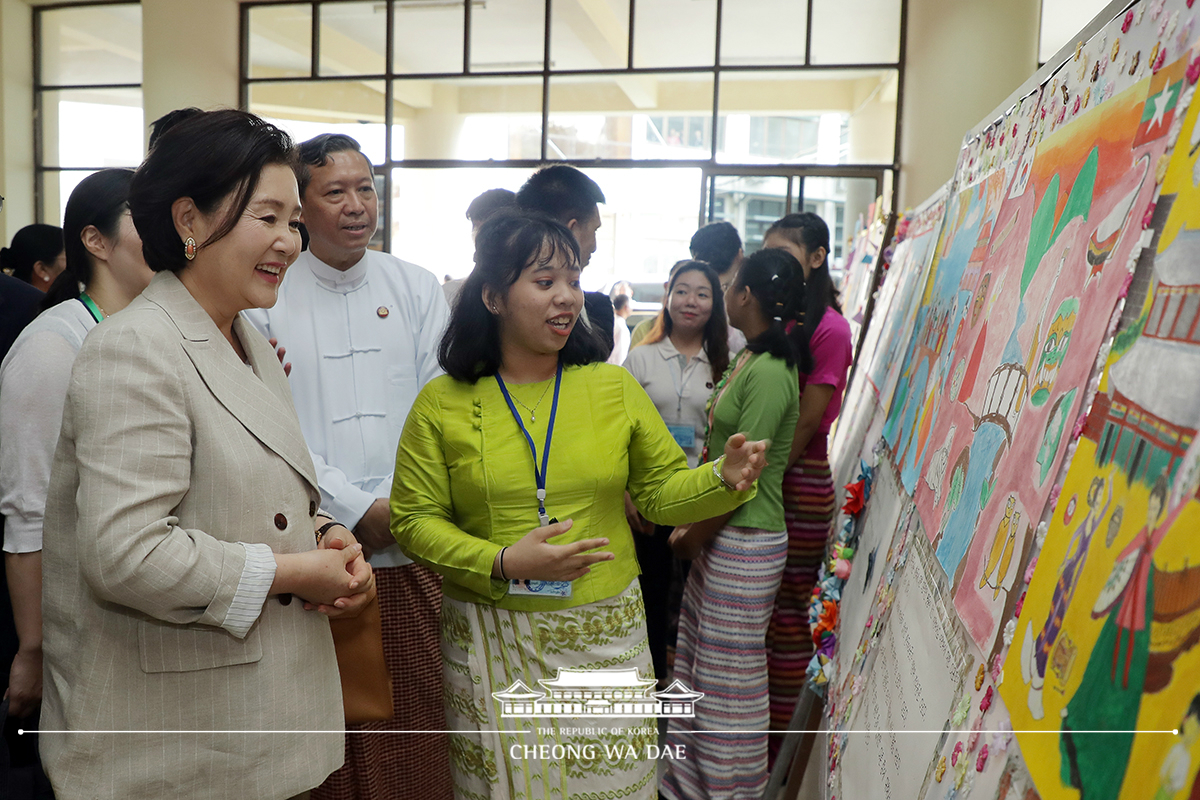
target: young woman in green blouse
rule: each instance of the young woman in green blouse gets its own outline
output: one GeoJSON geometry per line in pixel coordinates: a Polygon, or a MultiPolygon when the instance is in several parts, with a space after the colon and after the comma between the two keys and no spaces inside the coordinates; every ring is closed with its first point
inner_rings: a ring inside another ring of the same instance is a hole
{"type": "Polygon", "coordinates": [[[688,758],[668,762],[661,788],[663,796],[676,800],[761,796],[767,780],[769,702],[765,636],[786,561],[788,541],[782,499],[782,480],[799,412],[797,362],[808,369],[807,350],[785,334],[785,323],[802,315],[804,294],[803,270],[796,259],[784,250],[761,250],[744,261],[724,297],[730,324],[745,334],[747,342],[716,387],[709,402],[707,446],[735,430],[770,442],[756,497],[738,508],[692,525],[677,528],[670,540],[678,556],[695,559],[689,573],[681,607],[674,676],[706,697],[696,704],[695,717],[670,719],[667,745],[687,747],[688,758]],[[745,734],[711,733],[745,729],[745,734]]]}
{"type": "Polygon", "coordinates": [[[534,798],[590,792],[605,796],[654,797],[655,761],[645,759],[646,746],[657,743],[653,718],[603,717],[606,690],[579,684],[597,681],[644,698],[654,685],[632,538],[625,519],[624,492],[650,520],[676,525],[729,512],[754,495],[766,445],[731,431],[722,458],[693,470],[640,385],[625,369],[603,363],[591,330],[578,320],[583,304],[577,243],[568,228],[530,212],[503,212],[485,223],[476,238],[476,267],[463,287],[438,355],[447,374],[428,383],[414,403],[400,441],[392,497],[392,531],[407,555],[443,574],[443,652],[446,708],[456,797],[534,798]],[[631,745],[639,757],[606,758],[605,745],[631,745]],[[505,702],[516,716],[502,716],[505,702]]]}

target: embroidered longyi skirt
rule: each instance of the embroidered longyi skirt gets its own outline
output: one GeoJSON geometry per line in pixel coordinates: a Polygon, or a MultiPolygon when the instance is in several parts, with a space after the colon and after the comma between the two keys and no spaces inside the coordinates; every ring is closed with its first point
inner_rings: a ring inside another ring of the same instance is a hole
{"type": "Polygon", "coordinates": [[[534,701],[548,702],[551,691],[540,682],[558,678],[559,669],[601,671],[635,668],[648,693],[653,691],[654,675],[648,650],[644,611],[639,584],[635,579],[619,596],[561,611],[532,612],[514,611],[444,598],[442,609],[442,651],[445,680],[445,703],[455,797],[459,800],[541,800],[545,798],[655,798],[657,731],[655,717],[616,717],[599,714],[543,713],[534,701]],[[522,716],[503,716],[504,702],[492,693],[515,689],[509,696],[524,694],[530,697],[512,708],[522,716]]]}

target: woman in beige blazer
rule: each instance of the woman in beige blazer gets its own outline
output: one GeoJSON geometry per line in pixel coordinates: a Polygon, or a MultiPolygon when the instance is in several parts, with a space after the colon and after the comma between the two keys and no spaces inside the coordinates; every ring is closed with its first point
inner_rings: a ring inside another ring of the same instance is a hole
{"type": "Polygon", "coordinates": [[[318,515],[319,489],[282,369],[270,345],[237,315],[245,308],[272,306],[279,280],[299,252],[299,203],[288,135],[245,112],[223,111],[199,115],[166,133],[133,179],[130,206],[148,264],[158,273],[140,298],[89,333],[75,362],[51,478],[44,533],[44,689],[41,752],[57,798],[289,798],[318,785],[342,763],[343,716],[337,667],[327,617],[357,613],[374,593],[372,576],[351,533],[318,515]]]}

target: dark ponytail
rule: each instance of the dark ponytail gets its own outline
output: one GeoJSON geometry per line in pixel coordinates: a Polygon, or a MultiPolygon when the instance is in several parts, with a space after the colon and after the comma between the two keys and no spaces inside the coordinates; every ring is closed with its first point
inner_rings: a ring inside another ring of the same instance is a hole
{"type": "Polygon", "coordinates": [[[63,230],[56,226],[38,223],[22,227],[13,237],[10,248],[0,248],[0,268],[26,283],[32,284],[34,263],[40,262],[52,266],[63,251],[63,230]]]}
{"type": "Polygon", "coordinates": [[[65,208],[63,233],[65,241],[66,267],[49,289],[42,303],[43,310],[65,301],[79,297],[81,288],[86,288],[92,281],[94,267],[92,256],[83,243],[82,236],[86,227],[93,226],[107,239],[114,242],[119,238],[121,217],[128,208],[129,187],[134,173],[129,169],[103,169],[88,176],[72,191],[65,208]]]}
{"type": "Polygon", "coordinates": [[[842,311],[828,267],[828,255],[830,251],[830,236],[828,227],[824,220],[813,212],[788,214],[774,223],[764,234],[764,239],[773,235],[778,235],[810,252],[823,247],[826,252],[826,258],[820,266],[811,270],[805,282],[806,294],[802,324],[797,324],[790,334],[807,349],[812,336],[824,317],[827,308],[832,307],[841,315],[842,311]]]}
{"type": "Polygon", "coordinates": [[[798,365],[803,372],[811,371],[811,357],[806,342],[786,333],[786,326],[803,320],[806,303],[806,288],[801,264],[787,251],[780,249],[761,249],[744,261],[738,274],[736,286],[748,288],[757,301],[762,312],[769,322],[767,330],[759,336],[747,342],[746,348],[755,353],[765,352],[784,361],[790,366],[798,365]]]}

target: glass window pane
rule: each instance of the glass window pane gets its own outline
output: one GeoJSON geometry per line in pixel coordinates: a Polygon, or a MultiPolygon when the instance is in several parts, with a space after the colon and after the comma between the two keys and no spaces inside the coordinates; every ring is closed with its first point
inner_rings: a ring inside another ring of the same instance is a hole
{"type": "Polygon", "coordinates": [[[876,198],[876,181],[872,178],[851,178],[820,176],[806,176],[804,183],[803,210],[814,212],[825,221],[830,231],[831,251],[829,258],[832,276],[839,281],[846,267],[845,260],[851,250],[849,239],[853,236],[857,220],[867,216],[870,205],[876,198]]]}
{"type": "Polygon", "coordinates": [[[786,176],[740,176],[716,175],[713,182],[712,213],[710,221],[728,221],[736,227],[742,239],[744,252],[747,256],[761,248],[765,232],[770,225],[785,214],[787,199],[788,180],[786,176]]]}
{"type": "Polygon", "coordinates": [[[139,3],[58,9],[41,12],[41,80],[43,85],[66,85],[124,83],[138,84],[142,82],[141,23],[141,9],[139,3]]]}
{"type": "Polygon", "coordinates": [[[899,58],[899,35],[901,0],[811,0],[813,28],[811,62],[818,64],[881,63],[896,63],[899,58]]]}
{"type": "Polygon", "coordinates": [[[394,2],[394,43],[393,69],[396,74],[453,72],[461,72],[463,68],[464,5],[460,2],[450,5],[394,2]]]}
{"type": "Polygon", "coordinates": [[[722,10],[721,61],[722,65],[803,64],[805,55],[806,3],[793,0],[739,0],[724,3],[722,10]]]}
{"type": "Polygon", "coordinates": [[[635,0],[634,66],[644,68],[702,66],[712,66],[714,62],[716,38],[716,0],[635,0]]]}
{"type": "Polygon", "coordinates": [[[481,167],[445,169],[399,168],[392,171],[393,181],[391,231],[392,253],[400,258],[425,267],[442,279],[447,274],[456,279],[466,277],[472,269],[474,248],[470,223],[464,214],[473,199],[488,189],[505,188],[516,192],[531,172],[527,169],[491,168],[481,167]]]}
{"type": "MultiPolygon", "coordinates": [[[[603,289],[622,277],[636,284],[662,282],[674,261],[688,257],[688,243],[697,226],[701,172],[698,168],[634,169],[584,169],[601,186],[608,202],[600,206],[602,224],[597,234],[598,249],[581,278],[586,289],[603,289]]],[[[404,168],[393,170],[392,250],[395,255],[433,270],[438,277],[466,278],[472,268],[474,250],[465,210],[473,198],[489,188],[506,188],[516,192],[531,173],[531,169],[483,168],[433,169],[404,168]]]]}
{"type": "Polygon", "coordinates": [[[283,4],[277,5],[254,6],[249,9],[249,78],[278,77],[302,77],[311,75],[311,45],[312,29],[310,4],[283,4]]]}
{"type": "Polygon", "coordinates": [[[50,166],[98,168],[109,167],[136,167],[142,160],[145,131],[142,107],[142,93],[140,89],[79,89],[75,90],[46,91],[42,93],[42,165],[50,166]]]}
{"type": "Polygon", "coordinates": [[[896,70],[849,70],[845,71],[723,73],[721,77],[717,160],[726,163],[791,163],[808,164],[889,163],[893,160],[897,79],[896,70]]]}
{"type": "Polygon", "coordinates": [[[712,77],[710,73],[690,74],[669,73],[661,75],[583,76],[551,77],[548,152],[549,158],[709,159],[712,152],[712,77]]]}
{"type": "Polygon", "coordinates": [[[386,30],[386,4],[374,2],[352,2],[348,3],[324,3],[319,8],[320,31],[319,41],[320,55],[319,73],[324,76],[381,74],[385,72],[386,30]]]}
{"type": "Polygon", "coordinates": [[[322,81],[324,82],[250,84],[249,110],[284,128],[300,143],[320,133],[344,133],[356,139],[373,163],[382,163],[385,155],[384,81],[322,81]]]}
{"type": "Polygon", "coordinates": [[[517,78],[476,77],[471,79],[400,80],[394,81],[394,122],[403,128],[403,136],[393,138],[393,158],[397,160],[409,159],[460,159],[477,160],[540,159],[542,82],[540,77],[517,78]]]}
{"type": "Polygon", "coordinates": [[[543,67],[544,49],[545,0],[505,0],[505,2],[493,2],[473,5],[471,15],[470,66],[473,71],[541,71],[543,67]]]}
{"type": "Polygon", "coordinates": [[[551,68],[558,70],[623,68],[627,66],[628,44],[629,0],[601,0],[589,2],[578,0],[553,0],[551,20],[551,68]]]}

